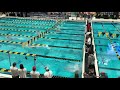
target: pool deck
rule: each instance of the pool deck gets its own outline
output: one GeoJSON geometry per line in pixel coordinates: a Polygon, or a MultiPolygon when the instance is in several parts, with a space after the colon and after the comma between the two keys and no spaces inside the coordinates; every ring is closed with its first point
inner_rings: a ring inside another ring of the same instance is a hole
{"type": "Polygon", "coordinates": [[[0,78],[12,78],[12,76],[7,74],[4,74],[0,73],[0,78]]]}

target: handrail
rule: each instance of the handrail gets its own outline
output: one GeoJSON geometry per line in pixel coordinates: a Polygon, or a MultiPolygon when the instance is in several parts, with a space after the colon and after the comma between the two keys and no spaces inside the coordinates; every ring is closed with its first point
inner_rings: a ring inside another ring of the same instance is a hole
{"type": "Polygon", "coordinates": [[[97,78],[99,78],[99,74],[98,65],[97,60],[98,62],[96,55],[95,46],[93,33],[92,23],[92,19],[91,21],[91,27],[92,31],[91,29],[92,35],[92,45],[94,45],[93,49],[94,51],[95,63],[94,61],[95,65],[95,69],[97,78]]]}
{"type": "MultiPolygon", "coordinates": [[[[84,33],[84,39],[83,52],[83,57],[82,70],[82,78],[84,78],[85,66],[85,43],[86,35],[84,33]]],[[[87,28],[86,27],[85,25],[85,32],[87,28]]],[[[86,21],[86,26],[87,24],[87,19],[86,21]]]]}

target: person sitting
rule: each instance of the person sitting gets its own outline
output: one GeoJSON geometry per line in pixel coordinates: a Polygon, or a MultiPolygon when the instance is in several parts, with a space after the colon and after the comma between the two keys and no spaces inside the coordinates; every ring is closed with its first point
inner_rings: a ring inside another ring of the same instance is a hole
{"type": "Polygon", "coordinates": [[[89,76],[85,71],[83,75],[84,75],[84,78],[91,78],[89,76]]]}
{"type": "Polygon", "coordinates": [[[19,78],[18,69],[16,66],[16,62],[14,62],[12,66],[10,68],[12,74],[12,78],[19,78]]]}
{"type": "Polygon", "coordinates": [[[20,69],[18,69],[20,78],[26,78],[26,74],[27,72],[26,68],[24,68],[23,64],[20,64],[20,69]]]}
{"type": "Polygon", "coordinates": [[[31,77],[34,78],[39,78],[40,74],[40,73],[36,71],[36,67],[34,66],[33,65],[32,71],[30,73],[31,77]]]}
{"type": "Polygon", "coordinates": [[[96,78],[96,77],[95,73],[94,68],[89,68],[89,74],[88,72],[89,78],[96,78]]]}
{"type": "Polygon", "coordinates": [[[95,57],[94,56],[91,51],[91,49],[88,53],[88,68],[90,65],[94,66],[95,57]]]}
{"type": "Polygon", "coordinates": [[[44,77],[47,78],[52,78],[53,76],[53,74],[51,70],[50,71],[48,67],[45,67],[46,72],[44,73],[44,77]]]}

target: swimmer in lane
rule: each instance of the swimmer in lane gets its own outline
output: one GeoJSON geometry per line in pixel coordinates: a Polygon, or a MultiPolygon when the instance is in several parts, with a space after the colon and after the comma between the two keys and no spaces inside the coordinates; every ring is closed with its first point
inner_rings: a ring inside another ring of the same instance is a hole
{"type": "Polygon", "coordinates": [[[41,32],[37,30],[36,34],[39,35],[40,33],[41,32]]]}
{"type": "Polygon", "coordinates": [[[103,57],[102,59],[102,63],[105,64],[104,59],[103,57]]]}
{"type": "Polygon", "coordinates": [[[12,40],[11,36],[7,36],[5,37],[9,40],[12,40]]]}
{"type": "Polygon", "coordinates": [[[100,48],[101,53],[102,52],[102,48],[100,48]]]}
{"type": "Polygon", "coordinates": [[[27,56],[25,56],[26,61],[27,60],[27,56]]]}
{"type": "Polygon", "coordinates": [[[99,43],[100,45],[100,40],[98,41],[99,43]]]}

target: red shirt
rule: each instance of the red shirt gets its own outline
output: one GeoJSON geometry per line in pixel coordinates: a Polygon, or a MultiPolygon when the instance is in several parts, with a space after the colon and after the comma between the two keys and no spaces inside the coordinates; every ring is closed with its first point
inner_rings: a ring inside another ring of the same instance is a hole
{"type": "Polygon", "coordinates": [[[91,26],[89,22],[87,25],[87,31],[90,30],[91,30],[91,26]]]}

